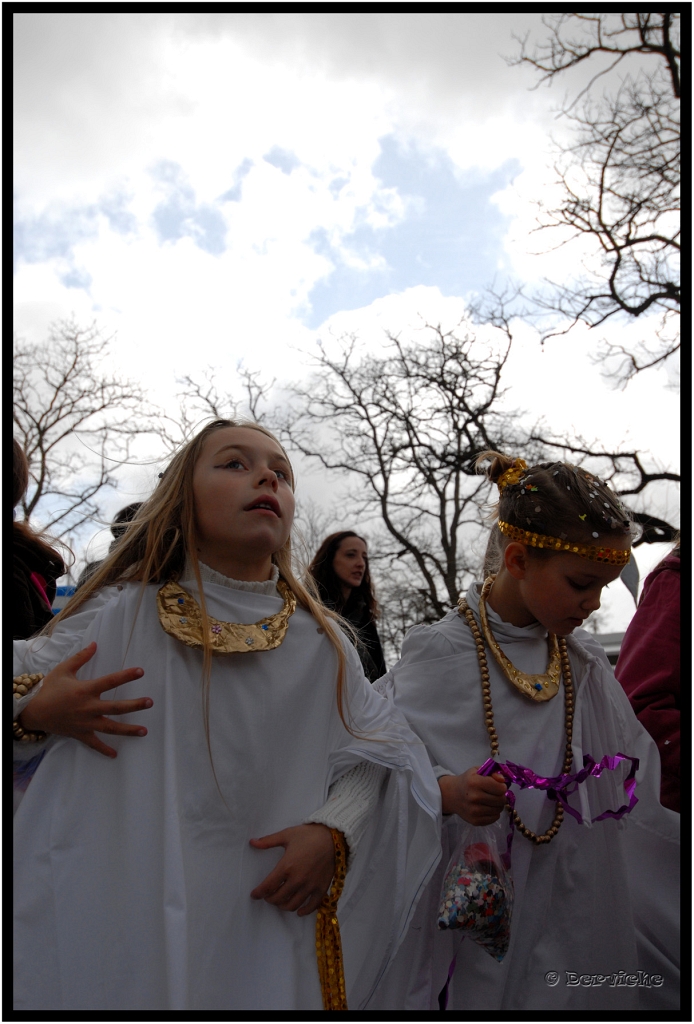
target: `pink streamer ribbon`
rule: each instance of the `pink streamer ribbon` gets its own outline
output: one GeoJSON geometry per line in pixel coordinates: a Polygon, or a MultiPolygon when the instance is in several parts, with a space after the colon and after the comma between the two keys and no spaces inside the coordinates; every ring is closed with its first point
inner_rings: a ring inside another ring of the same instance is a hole
{"type": "MultiPolygon", "coordinates": [[[[541,777],[526,767],[509,762],[500,763],[490,758],[479,768],[477,774],[487,776],[495,772],[501,773],[508,785],[517,784],[521,789],[530,788],[545,790],[549,800],[558,800],[565,810],[581,824],[583,820],[579,812],[570,806],[567,798],[589,777],[599,778],[605,770],[614,771],[623,760],[631,761],[631,767],[623,786],[628,801],[616,810],[607,810],[590,820],[593,823],[610,817],[618,820],[631,811],[638,801],[635,794],[636,782],[635,775],[639,765],[639,759],[620,753],[615,755],[606,755],[598,762],[588,754],[584,755],[583,762],[584,766],[579,772],[572,774],[563,774],[553,777],[541,777]]],[[[509,788],[506,794],[509,805],[513,810],[516,798],[509,788]]],[[[513,831],[513,821],[511,817],[511,831],[513,831]]]]}

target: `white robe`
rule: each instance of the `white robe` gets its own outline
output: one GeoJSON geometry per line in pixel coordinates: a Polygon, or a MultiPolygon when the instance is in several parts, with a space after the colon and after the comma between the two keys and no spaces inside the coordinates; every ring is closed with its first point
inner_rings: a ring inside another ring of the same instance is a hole
{"type": "MultiPolygon", "coordinates": [[[[659,805],[660,760],[653,740],[638,722],[599,645],[585,630],[578,630],[567,642],[575,693],[573,736],[574,772],[582,768],[584,752],[596,759],[620,752],[640,759],[635,809],[620,821],[609,819],[590,825],[590,820],[608,808],[616,810],[627,802],[622,785],[630,764],[581,784],[569,801],[583,815],[583,825],[566,813],[560,831],[550,844],[537,847],[516,832],[513,842],[512,864],[515,892],[509,951],[501,964],[470,940],[461,943],[460,931],[437,931],[436,922],[441,880],[463,823],[455,814],[444,820],[442,861],[417,909],[409,933],[371,1005],[380,1009],[435,1009],[455,951],[458,957],[449,993],[448,1010],[564,1010],[673,1009],[679,1005],[678,917],[679,816],[659,805]],[[664,977],[660,988],[620,982],[619,972],[634,973],[640,970],[664,977]],[[592,975],[618,975],[614,983],[593,981],[592,975]],[[592,978],[574,986],[567,974],[592,978]],[[558,984],[548,984],[549,971],[559,975],[558,984]]],[[[490,757],[489,737],[484,723],[480,675],[475,645],[467,622],[454,610],[436,625],[415,627],[407,634],[399,663],[375,686],[393,699],[427,747],[432,762],[458,775],[490,757]]],[[[547,777],[561,774],[565,745],[563,688],[550,702],[533,703],[513,688],[487,651],[495,724],[500,743],[499,762],[512,761],[547,777]]],[[[489,608],[489,619],[495,636],[514,665],[527,672],[544,673],[547,660],[546,630],[538,624],[521,629],[504,622],[489,608]]],[[[550,826],[556,806],[539,791],[514,789],[520,819],[535,832],[543,832],[550,826]]],[[[474,584],[466,597],[478,621],[479,585],[474,584]]],[[[507,812],[501,816],[506,836],[507,812]]]]}
{"type": "MultiPolygon", "coordinates": [[[[356,852],[339,906],[349,1009],[362,1008],[395,952],[415,905],[440,856],[438,788],[424,747],[386,700],[374,692],[348,643],[347,706],[358,738],[346,731],[336,709],[336,654],[313,617],[297,607],[282,645],[273,651],[212,657],[209,724],[216,786],[206,744],[201,696],[202,654],[165,634],[157,618],[155,586],[130,585],[105,591],[59,625],[52,637],[15,644],[15,671],[45,671],[95,639],[99,650],[79,676],[90,679],[134,664],[144,668],[145,677],[118,688],[117,698],[151,695],[154,708],[125,718],[148,725],[146,738],[108,737],[119,753],[114,762],[73,739],[54,737],[15,816],[15,1010],[320,1010],[322,1006],[315,951],[315,915],[300,918],[248,895],[282,857],[283,849],[253,850],[248,841],[302,822],[325,802],[331,782],[360,761],[370,760],[390,768],[379,805],[356,852]]],[[[281,598],[204,583],[209,614],[225,621],[254,622],[281,609],[281,598]]]]}

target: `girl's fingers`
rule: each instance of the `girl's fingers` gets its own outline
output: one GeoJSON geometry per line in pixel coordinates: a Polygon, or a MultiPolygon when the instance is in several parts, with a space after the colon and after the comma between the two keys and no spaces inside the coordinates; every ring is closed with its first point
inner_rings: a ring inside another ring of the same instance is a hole
{"type": "Polygon", "coordinates": [[[93,733],[81,738],[83,743],[100,753],[108,757],[113,758],[117,757],[117,751],[104,743],[93,733]]]}
{"type": "Polygon", "coordinates": [[[98,694],[117,687],[126,683],[142,677],[145,673],[141,668],[137,667],[123,670],[103,676],[93,680],[88,681],[87,685],[90,692],[98,694]]]}
{"type": "MultiPolygon", "coordinates": [[[[302,887],[289,898],[274,900],[268,900],[268,902],[274,902],[278,909],[288,912],[298,911],[301,906],[305,903],[308,894],[305,888],[302,887]]],[[[282,890],[279,891],[281,896],[282,890]]]]}
{"type": "Polygon", "coordinates": [[[490,794],[484,794],[476,799],[474,803],[481,808],[498,808],[503,806],[505,802],[505,796],[497,796],[490,794]]]}
{"type": "Polygon", "coordinates": [[[153,701],[149,698],[139,698],[120,701],[100,701],[100,706],[99,711],[104,715],[123,715],[148,709],[153,706],[153,701]]]}
{"type": "Polygon", "coordinates": [[[281,887],[274,892],[265,896],[265,901],[283,910],[290,910],[297,909],[304,902],[307,893],[304,888],[293,885],[287,880],[281,887]]]}
{"type": "Polygon", "coordinates": [[[267,899],[275,894],[286,881],[286,873],[278,865],[251,893],[251,898],[256,899],[267,899]]]}
{"type": "Polygon", "coordinates": [[[75,672],[90,660],[96,652],[97,646],[94,641],[85,648],[56,666],[56,671],[62,671],[66,670],[70,672],[75,672]]]}
{"type": "Polygon", "coordinates": [[[279,832],[255,839],[250,839],[250,845],[257,849],[265,849],[280,846],[287,846],[288,838],[285,833],[286,829],[279,832]]]}
{"type": "Polygon", "coordinates": [[[136,736],[141,737],[147,735],[147,729],[140,725],[135,724],[117,723],[108,718],[103,718],[100,723],[94,727],[97,732],[115,735],[136,736]]]}
{"type": "Polygon", "coordinates": [[[304,905],[297,912],[297,916],[306,916],[315,912],[321,904],[324,894],[322,893],[312,893],[310,897],[304,905]]]}

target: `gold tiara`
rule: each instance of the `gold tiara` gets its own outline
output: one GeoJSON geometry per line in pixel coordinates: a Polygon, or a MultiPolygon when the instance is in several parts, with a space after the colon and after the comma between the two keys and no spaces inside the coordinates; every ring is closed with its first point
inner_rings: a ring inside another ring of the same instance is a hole
{"type": "Polygon", "coordinates": [[[587,545],[583,545],[573,542],[524,530],[499,520],[498,525],[500,531],[511,539],[535,547],[542,549],[546,548],[573,553],[590,560],[620,566],[624,566],[629,562],[631,555],[630,549],[617,549],[587,545]]]}
{"type": "Polygon", "coordinates": [[[527,464],[522,458],[518,458],[513,461],[512,465],[501,474],[497,481],[497,486],[500,493],[506,486],[517,484],[527,469],[527,464]]]}

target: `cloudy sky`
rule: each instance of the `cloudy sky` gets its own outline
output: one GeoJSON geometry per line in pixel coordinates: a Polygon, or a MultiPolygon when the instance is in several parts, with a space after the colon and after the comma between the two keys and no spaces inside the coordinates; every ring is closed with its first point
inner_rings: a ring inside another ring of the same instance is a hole
{"type": "MultiPolygon", "coordinates": [[[[554,110],[573,80],[534,90],[533,73],[504,62],[519,49],[513,37],[542,32],[539,16],[526,14],[315,14],[15,13],[15,295],[17,332],[40,341],[51,321],[70,313],[118,334],[110,359],[124,372],[137,376],[160,404],[172,404],[176,378],[212,364],[231,390],[237,361],[283,381],[303,376],[319,337],[356,330],[378,347],[382,327],[405,331],[423,316],[451,325],[464,314],[466,302],[493,282],[568,278],[580,254],[570,247],[545,255],[534,229],[534,200],[552,195],[550,132],[560,138],[564,129],[554,110]]],[[[542,351],[532,330],[518,326],[518,351],[509,369],[510,403],[545,416],[553,428],[647,449],[660,464],[677,467],[675,401],[666,368],[634,381],[624,393],[611,390],[589,358],[599,339],[577,330],[569,342],[553,342],[542,351]]],[[[627,593],[613,600],[612,628],[621,628],[631,612],[627,593]]],[[[145,472],[127,477],[129,496],[152,483],[145,472]]],[[[634,338],[654,330],[646,319],[618,330],[634,338]]],[[[642,572],[663,552],[640,548],[642,572]]],[[[312,498],[321,500],[320,484],[313,482],[312,498]]]]}

